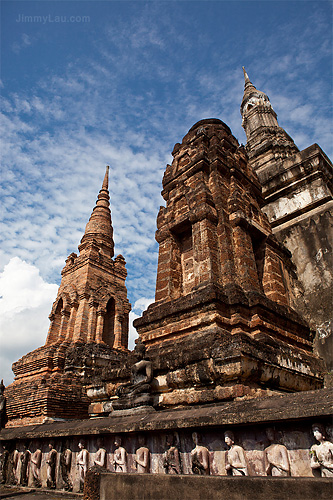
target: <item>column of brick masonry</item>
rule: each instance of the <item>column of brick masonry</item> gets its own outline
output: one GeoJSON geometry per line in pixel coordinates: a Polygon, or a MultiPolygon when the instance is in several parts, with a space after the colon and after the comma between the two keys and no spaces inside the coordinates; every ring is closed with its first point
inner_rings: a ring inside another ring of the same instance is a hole
{"type": "Polygon", "coordinates": [[[236,225],[233,229],[233,238],[235,261],[239,283],[242,287],[244,291],[260,291],[261,287],[259,281],[257,269],[254,256],[251,238],[245,228],[240,225],[236,225]]]}
{"type": "Polygon", "coordinates": [[[113,347],[116,348],[121,348],[122,325],[123,317],[123,316],[120,309],[118,304],[116,303],[115,309],[114,330],[114,343],[113,347]]]}
{"type": "Polygon", "coordinates": [[[266,296],[272,300],[282,305],[288,305],[288,293],[286,289],[283,277],[283,273],[282,268],[283,264],[281,260],[274,249],[267,244],[265,254],[265,259],[263,281],[263,285],[264,291],[266,296]]]}
{"type": "Polygon", "coordinates": [[[79,297],[79,305],[76,317],[74,328],[74,332],[73,339],[74,341],[81,340],[87,341],[88,319],[88,298],[85,294],[79,297]]]}
{"type": "Polygon", "coordinates": [[[96,334],[97,318],[97,305],[94,301],[90,300],[89,302],[89,306],[88,327],[88,342],[92,342],[95,341],[96,334]]]}
{"type": "Polygon", "coordinates": [[[61,321],[61,315],[59,311],[58,311],[54,314],[55,313],[50,314],[49,318],[51,321],[47,338],[46,345],[51,344],[57,341],[58,339],[59,332],[61,321]]]}
{"type": "Polygon", "coordinates": [[[209,281],[218,282],[218,258],[216,238],[216,225],[207,219],[204,219],[193,224],[192,229],[193,246],[195,265],[195,272],[196,276],[195,281],[195,285],[209,281]]]}
{"type": "Polygon", "coordinates": [[[97,312],[97,319],[96,336],[95,340],[97,343],[101,343],[103,340],[103,333],[104,321],[105,311],[104,311],[100,309],[97,312]]]}
{"type": "Polygon", "coordinates": [[[70,311],[66,310],[68,309],[63,309],[61,312],[61,322],[60,327],[59,340],[63,341],[64,340],[66,339],[67,334],[68,324],[70,316],[70,311]]]}
{"type": "Polygon", "coordinates": [[[157,234],[156,239],[159,244],[159,254],[157,274],[155,300],[157,301],[180,297],[180,291],[181,277],[180,275],[181,271],[179,259],[179,250],[173,236],[169,233],[162,241],[157,234]]]}
{"type": "Polygon", "coordinates": [[[78,308],[78,304],[77,302],[73,302],[72,307],[70,313],[70,317],[67,330],[67,335],[66,339],[67,341],[71,341],[73,339],[75,322],[78,308]]]}
{"type": "Polygon", "coordinates": [[[226,208],[225,200],[228,199],[229,193],[229,184],[225,177],[217,170],[218,166],[212,171],[210,182],[210,187],[219,218],[216,228],[217,242],[219,254],[219,264],[220,268],[219,275],[219,280],[222,285],[235,284],[236,272],[234,262],[232,239],[232,229],[230,225],[229,218],[226,208]]]}

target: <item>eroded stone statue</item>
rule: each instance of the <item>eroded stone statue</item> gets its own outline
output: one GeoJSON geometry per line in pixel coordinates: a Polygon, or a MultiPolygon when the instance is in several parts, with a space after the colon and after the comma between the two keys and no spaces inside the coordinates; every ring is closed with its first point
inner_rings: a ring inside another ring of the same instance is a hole
{"type": "Polygon", "coordinates": [[[85,443],[82,439],[78,445],[80,451],[77,456],[77,465],[79,469],[79,480],[80,484],[79,489],[81,493],[83,490],[85,476],[88,469],[89,463],[89,454],[88,450],[85,448],[85,443]]]}
{"type": "Polygon", "coordinates": [[[0,454],[0,484],[5,484],[7,480],[7,478],[8,468],[7,470],[9,459],[9,452],[7,448],[7,443],[3,442],[2,445],[3,450],[0,454]]]}
{"type": "Polygon", "coordinates": [[[127,462],[127,453],[124,447],[121,446],[122,442],[120,437],[116,435],[114,442],[114,444],[116,448],[114,454],[114,459],[113,463],[115,471],[116,472],[126,472],[128,471],[127,462]]]}
{"type": "Polygon", "coordinates": [[[33,481],[33,485],[39,489],[42,485],[40,477],[40,473],[42,457],[42,452],[39,446],[39,445],[38,441],[36,444],[36,448],[35,452],[31,454],[31,459],[30,457],[31,464],[31,468],[33,481]]]}
{"type": "Polygon", "coordinates": [[[72,452],[69,448],[69,445],[67,441],[66,441],[63,449],[62,450],[60,457],[60,464],[61,474],[64,485],[64,489],[67,491],[72,491],[73,488],[72,483],[70,471],[71,471],[72,456],[72,452]]]}
{"type": "Polygon", "coordinates": [[[20,454],[17,448],[17,443],[15,443],[15,445],[14,449],[10,452],[9,456],[8,473],[7,483],[12,485],[16,485],[19,482],[18,477],[18,470],[19,456],[20,454]]]}
{"type": "Polygon", "coordinates": [[[320,471],[321,477],[333,477],[333,443],[327,440],[326,439],[326,432],[324,427],[320,424],[313,424],[312,427],[313,434],[316,440],[320,444],[315,444],[311,447],[310,452],[310,464],[313,471],[320,471]]]}
{"type": "Polygon", "coordinates": [[[270,443],[270,445],[266,448],[264,452],[265,466],[265,471],[268,476],[290,476],[290,465],[289,456],[287,448],[283,445],[277,443],[278,439],[274,428],[266,428],[266,435],[270,443]]]}
{"type": "Polygon", "coordinates": [[[234,444],[235,442],[234,434],[230,431],[224,432],[225,442],[229,448],[226,459],[226,470],[228,475],[237,476],[248,476],[248,467],[247,462],[245,457],[245,453],[242,447],[234,444]]]}
{"type": "Polygon", "coordinates": [[[151,385],[153,378],[153,371],[152,362],[146,358],[146,348],[144,344],[139,341],[136,346],[134,352],[139,360],[131,367],[131,374],[130,383],[120,385],[117,389],[116,393],[120,399],[112,403],[114,410],[121,409],[133,408],[141,406],[147,406],[151,405],[151,398],[150,394],[151,390],[151,385]]]}
{"type": "Polygon", "coordinates": [[[94,465],[99,468],[106,469],[106,461],[107,455],[105,447],[104,449],[103,440],[100,438],[97,439],[97,444],[98,450],[95,454],[94,459],[94,465]]]}
{"type": "Polygon", "coordinates": [[[198,433],[194,432],[192,435],[192,439],[196,447],[191,451],[191,458],[192,470],[193,474],[204,475],[209,475],[210,473],[209,454],[209,450],[205,447],[200,444],[200,437],[198,433]]]}
{"type": "Polygon", "coordinates": [[[57,452],[55,448],[54,449],[54,445],[51,441],[48,446],[49,450],[46,461],[47,465],[47,487],[50,489],[55,489],[56,487],[56,472],[57,452]]]}
{"type": "Polygon", "coordinates": [[[21,463],[20,480],[20,484],[23,486],[27,486],[28,484],[31,455],[30,449],[29,451],[27,444],[24,444],[23,447],[24,449],[20,457],[21,463]]]}
{"type": "Polygon", "coordinates": [[[166,445],[167,449],[164,454],[163,459],[163,464],[166,474],[181,474],[180,460],[179,451],[177,445],[177,437],[169,434],[166,438],[166,445]]]}
{"type": "Polygon", "coordinates": [[[139,447],[136,451],[135,458],[135,467],[138,473],[149,473],[150,463],[150,452],[148,448],[146,447],[145,438],[142,434],[138,436],[138,441],[139,447]]]}

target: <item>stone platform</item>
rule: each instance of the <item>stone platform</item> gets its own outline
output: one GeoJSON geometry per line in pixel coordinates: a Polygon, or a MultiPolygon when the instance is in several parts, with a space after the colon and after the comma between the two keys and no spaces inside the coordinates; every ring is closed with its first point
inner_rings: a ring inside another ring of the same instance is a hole
{"type": "MultiPolygon", "coordinates": [[[[214,481],[227,479],[226,462],[227,447],[224,441],[224,432],[231,429],[234,434],[236,443],[243,447],[249,466],[249,476],[262,480],[266,475],[264,462],[265,458],[265,450],[269,444],[266,434],[268,428],[274,427],[278,436],[278,441],[286,447],[288,453],[292,478],[306,477],[315,479],[310,464],[309,450],[315,442],[311,428],[312,423],[320,423],[332,432],[331,414],[333,405],[333,392],[331,388],[314,391],[304,392],[226,402],[213,405],[205,405],[139,414],[117,415],[92,419],[50,422],[38,425],[3,429],[0,433],[0,443],[5,441],[21,453],[25,442],[33,453],[37,446],[42,450],[41,475],[42,486],[46,487],[46,462],[48,451],[48,444],[51,440],[58,453],[56,479],[57,489],[65,487],[61,476],[60,455],[66,445],[72,452],[72,460],[71,475],[74,493],[79,491],[79,478],[76,463],[79,450],[78,445],[80,439],[84,439],[89,455],[89,467],[93,466],[101,438],[107,455],[106,472],[114,472],[115,435],[121,436],[122,444],[127,453],[128,472],[135,472],[135,454],[139,446],[140,434],[144,436],[150,459],[149,476],[166,476],[163,463],[167,436],[172,435],[177,437],[182,475],[175,479],[186,485],[190,477],[194,480],[191,465],[191,452],[194,448],[192,432],[200,433],[202,445],[206,447],[209,453],[209,474],[214,481]]],[[[285,491],[293,491],[297,489],[291,478],[286,478],[285,491]]],[[[243,477],[240,482],[252,491],[254,483],[243,477]]],[[[266,498],[294,499],[299,497],[281,495],[280,497],[266,496],[266,498]]],[[[130,483],[134,483],[141,474],[130,474],[130,483]]],[[[251,498],[250,496],[218,497],[213,498],[251,498]]],[[[266,477],[271,485],[276,485],[274,478],[266,477]]],[[[146,498],[161,500],[165,497],[147,496],[146,498]]],[[[307,483],[311,491],[317,481],[307,483]]],[[[322,485],[326,484],[326,478],[318,478],[322,485]]],[[[31,475],[28,485],[33,486],[31,475]]],[[[317,496],[301,498],[326,498],[317,496]]],[[[300,483],[301,491],[306,486],[300,483]]],[[[226,488],[235,483],[228,482],[226,488]]],[[[116,497],[125,500],[126,496],[116,497]]],[[[112,478],[119,475],[111,473],[112,478]]]]}
{"type": "Polygon", "coordinates": [[[189,476],[133,474],[121,474],[101,473],[100,481],[93,495],[91,491],[89,496],[84,496],[84,500],[110,500],[114,498],[124,500],[175,500],[200,500],[204,499],[225,500],[285,500],[289,499],[298,500],[331,500],[333,493],[333,482],[328,478],[287,478],[229,477],[189,476]]]}

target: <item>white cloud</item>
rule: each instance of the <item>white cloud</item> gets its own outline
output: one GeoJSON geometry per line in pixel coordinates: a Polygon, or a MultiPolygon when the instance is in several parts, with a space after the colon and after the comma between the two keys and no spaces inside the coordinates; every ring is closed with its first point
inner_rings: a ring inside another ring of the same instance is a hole
{"type": "Polygon", "coordinates": [[[129,350],[133,350],[135,346],[135,341],[138,337],[138,334],[136,330],[133,325],[133,321],[142,315],[142,312],[146,310],[150,304],[154,302],[154,298],[141,297],[137,300],[132,308],[132,310],[129,315],[129,350]]]}
{"type": "Polygon", "coordinates": [[[11,371],[11,364],[22,356],[45,343],[49,324],[48,316],[57,293],[57,285],[46,283],[41,277],[37,268],[25,262],[19,258],[15,257],[10,260],[0,275],[0,321],[1,371],[0,377],[4,379],[5,386],[13,381],[13,375],[11,371]]]}
{"type": "Polygon", "coordinates": [[[138,337],[138,334],[136,330],[133,325],[133,321],[139,317],[140,315],[137,314],[132,311],[131,311],[129,315],[129,338],[128,347],[131,351],[132,350],[135,348],[135,341],[138,337]]]}
{"type": "Polygon", "coordinates": [[[23,33],[19,41],[13,43],[12,45],[12,49],[14,53],[18,54],[20,53],[22,49],[24,49],[28,47],[32,44],[32,40],[30,36],[24,33],[23,33]]]}
{"type": "Polygon", "coordinates": [[[142,297],[137,300],[136,301],[133,307],[133,311],[137,311],[137,312],[141,313],[147,309],[149,305],[153,303],[154,302],[154,298],[150,298],[142,297]]]}

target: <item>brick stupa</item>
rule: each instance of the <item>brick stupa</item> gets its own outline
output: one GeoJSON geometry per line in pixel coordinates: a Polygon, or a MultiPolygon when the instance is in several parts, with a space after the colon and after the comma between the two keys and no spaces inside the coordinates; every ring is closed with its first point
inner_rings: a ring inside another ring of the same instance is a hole
{"type": "Polygon", "coordinates": [[[79,246],[79,255],[70,254],[62,271],[62,278],[57,297],[53,305],[50,317],[51,323],[45,345],[29,353],[12,365],[16,380],[6,388],[8,423],[6,427],[39,423],[51,418],[84,418],[88,416],[89,401],[86,395],[86,385],[91,382],[91,378],[101,374],[106,366],[118,366],[127,355],[128,335],[128,317],[130,309],[125,281],[127,275],[124,258],[120,255],[113,259],[114,253],[113,231],[109,203],[108,178],[109,167],[107,167],[103,185],[79,246]]]}
{"type": "Polygon", "coordinates": [[[322,361],[313,354],[311,331],[290,305],[290,278],[294,271],[289,252],[275,238],[267,217],[261,210],[263,200],[259,181],[249,164],[244,147],[240,146],[227,125],[218,119],[208,119],[197,122],[174,148],[172,164],[167,166],[164,176],[162,194],[166,202],[158,214],[156,239],[159,244],[159,254],[155,301],[134,323],[155,367],[155,408],[212,402],[244,396],[248,397],[266,394],[316,389],[322,387],[322,361]]]}

